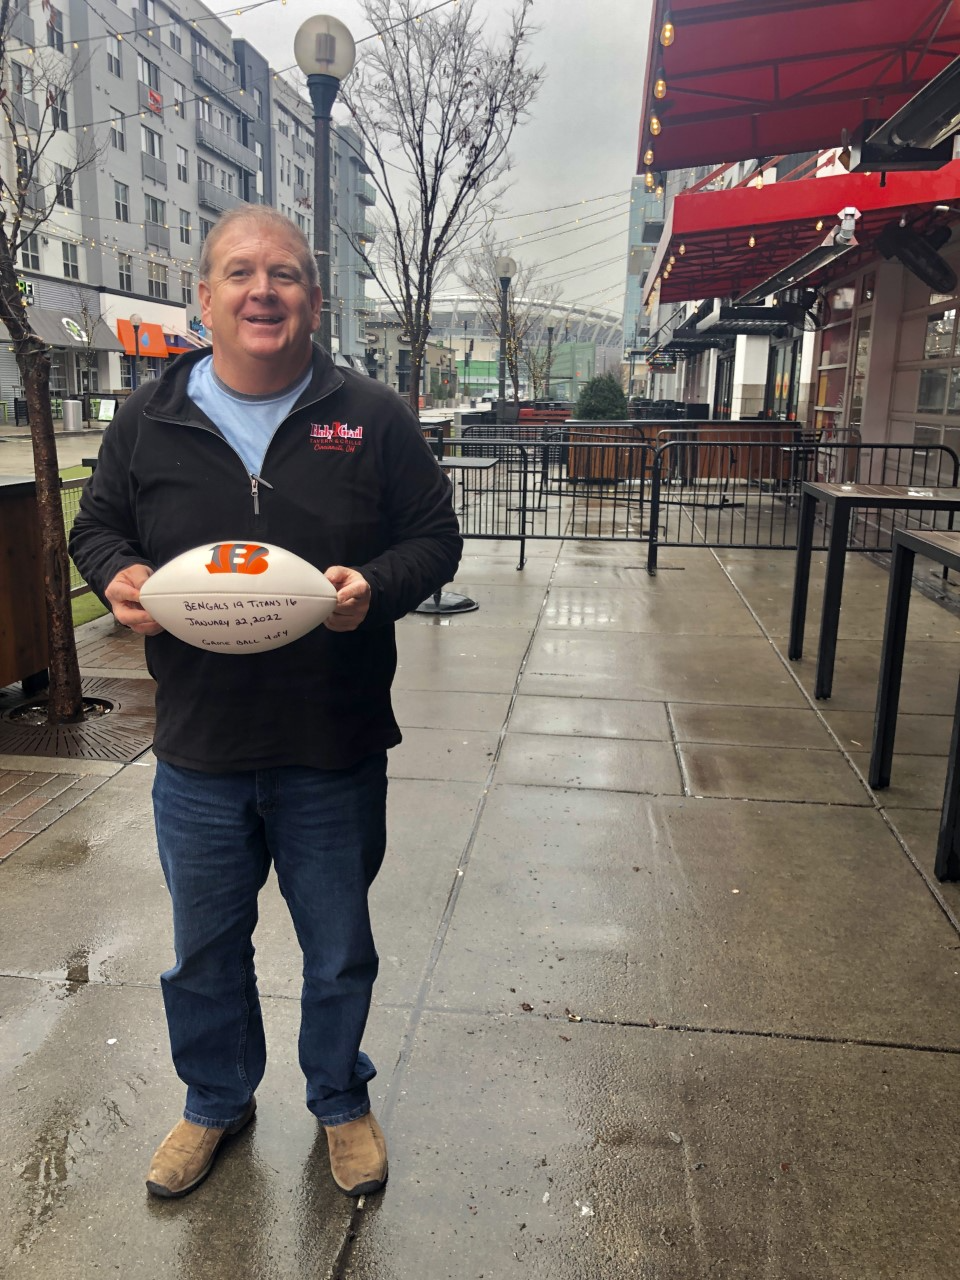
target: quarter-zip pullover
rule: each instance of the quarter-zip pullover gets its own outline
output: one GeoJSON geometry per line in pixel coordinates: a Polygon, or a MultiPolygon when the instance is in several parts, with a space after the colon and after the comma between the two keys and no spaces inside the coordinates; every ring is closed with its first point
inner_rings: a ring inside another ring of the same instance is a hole
{"type": "Polygon", "coordinates": [[[409,409],[394,391],[354,370],[335,368],[329,356],[316,348],[311,383],[273,435],[258,476],[250,476],[240,456],[186,394],[190,368],[205,352],[181,356],[158,382],[147,383],[129,398],[105,433],[95,474],[84,490],[69,549],[81,574],[103,600],[106,586],[121,569],[140,562],[156,568],[191,547],[228,541],[264,541],[289,549],[323,570],[336,563],[356,568],[371,585],[371,609],[357,631],[339,634],[321,627],[280,650],[242,655],[203,652],[166,633],[146,638],[147,667],[157,682],[156,755],[178,766],[216,772],[294,765],[341,769],[401,741],[388,694],[397,664],[393,623],[454,576],[462,546],[449,488],[409,409]]]}

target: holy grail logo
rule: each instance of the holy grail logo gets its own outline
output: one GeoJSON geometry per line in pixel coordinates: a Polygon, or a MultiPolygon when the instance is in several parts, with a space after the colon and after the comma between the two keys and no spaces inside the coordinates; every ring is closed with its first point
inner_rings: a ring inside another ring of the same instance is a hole
{"type": "Polygon", "coordinates": [[[205,567],[210,574],[226,573],[236,573],[255,575],[265,572],[268,567],[268,548],[258,544],[227,543],[214,545],[211,549],[211,560],[205,567]]]}

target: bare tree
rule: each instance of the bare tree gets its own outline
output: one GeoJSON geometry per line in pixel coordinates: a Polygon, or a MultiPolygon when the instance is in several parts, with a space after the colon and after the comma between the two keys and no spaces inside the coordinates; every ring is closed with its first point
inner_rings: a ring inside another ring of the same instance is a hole
{"type": "Polygon", "coordinates": [[[554,354],[546,340],[542,339],[536,342],[531,341],[524,344],[521,353],[521,361],[526,371],[531,398],[537,400],[543,397],[549,384],[554,354]]]}
{"type": "Polygon", "coordinates": [[[538,92],[543,69],[531,67],[525,55],[532,0],[519,0],[501,41],[484,38],[485,21],[475,17],[475,0],[464,0],[450,8],[417,14],[417,0],[365,0],[365,14],[380,38],[365,45],[356,68],[340,95],[365,146],[365,159],[379,194],[375,244],[352,240],[401,323],[411,346],[410,403],[416,412],[421,369],[429,333],[432,297],[450,261],[475,236],[479,212],[491,209],[502,192],[509,167],[508,145],[514,130],[538,92]]]}
{"type": "Polygon", "coordinates": [[[69,723],[83,719],[83,704],[70,601],[69,567],[50,394],[50,350],[31,328],[30,313],[17,279],[17,258],[52,215],[67,188],[72,190],[74,175],[96,158],[96,144],[76,142],[66,126],[67,96],[81,69],[73,57],[53,48],[33,50],[28,69],[13,58],[18,42],[12,31],[17,14],[10,0],[0,0],[0,107],[5,133],[0,145],[0,320],[8,332],[23,384],[31,430],[40,527],[43,578],[47,618],[50,680],[48,722],[69,723]]]}
{"type": "MultiPolygon", "coordinates": [[[[545,372],[546,354],[540,361],[534,341],[540,339],[547,317],[555,310],[559,296],[559,286],[542,283],[542,267],[537,263],[520,264],[507,292],[506,359],[507,373],[512,383],[515,402],[518,398],[522,370],[545,372]]],[[[497,268],[497,259],[509,255],[509,246],[498,242],[488,233],[483,236],[481,246],[468,257],[466,268],[460,272],[462,281],[477,297],[480,314],[492,331],[499,334],[501,323],[501,286],[497,268]]]]}

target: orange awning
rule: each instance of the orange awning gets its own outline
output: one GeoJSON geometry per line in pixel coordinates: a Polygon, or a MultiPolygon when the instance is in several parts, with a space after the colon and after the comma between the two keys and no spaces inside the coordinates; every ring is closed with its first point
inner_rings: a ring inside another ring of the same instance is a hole
{"type": "MultiPolygon", "coordinates": [[[[163,326],[155,323],[143,322],[138,329],[139,356],[144,357],[152,357],[167,358],[170,354],[164,337],[163,326]]],[[[129,319],[117,319],[117,333],[127,355],[136,355],[133,327],[129,319]]]]}

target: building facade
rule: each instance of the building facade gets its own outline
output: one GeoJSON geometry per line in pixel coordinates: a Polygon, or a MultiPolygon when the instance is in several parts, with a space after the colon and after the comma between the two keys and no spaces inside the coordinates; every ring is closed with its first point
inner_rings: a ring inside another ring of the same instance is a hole
{"type": "MultiPolygon", "coordinates": [[[[313,120],[311,107],[247,40],[234,40],[228,25],[198,0],[137,0],[132,10],[71,0],[61,10],[37,0],[22,0],[11,21],[3,87],[17,103],[17,137],[0,137],[1,158],[9,173],[26,148],[38,154],[34,207],[52,212],[27,243],[16,265],[29,304],[68,311],[74,322],[102,320],[115,340],[108,346],[103,325],[89,324],[95,353],[53,347],[52,394],[57,398],[90,391],[126,390],[135,378],[158,376],[171,353],[196,344],[200,320],[197,267],[202,241],[220,214],[243,203],[272,205],[291,217],[313,243],[313,120]],[[67,84],[50,109],[46,97],[46,79],[67,84]],[[132,317],[136,317],[140,361],[134,374],[132,317]]],[[[374,235],[368,214],[376,193],[359,175],[364,167],[361,140],[340,129],[333,161],[332,223],[334,350],[360,358],[365,348],[365,278],[351,237],[374,235]]],[[[20,386],[12,349],[0,341],[0,397],[10,409],[20,386]]]]}

